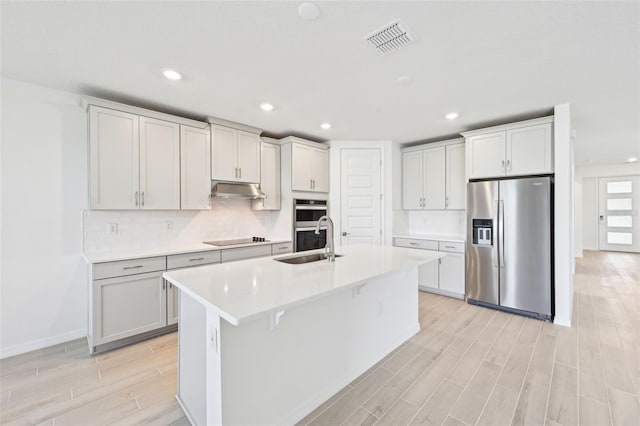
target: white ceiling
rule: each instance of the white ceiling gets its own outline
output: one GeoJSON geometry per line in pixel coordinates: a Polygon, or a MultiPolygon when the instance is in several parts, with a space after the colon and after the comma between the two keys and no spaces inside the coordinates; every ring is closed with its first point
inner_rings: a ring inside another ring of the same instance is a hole
{"type": "Polygon", "coordinates": [[[430,140],[454,135],[459,131],[549,114],[555,104],[570,102],[576,134],[576,163],[620,163],[630,156],[640,157],[640,5],[636,2],[316,2],[322,12],[315,22],[299,19],[297,2],[1,2],[2,76],[200,118],[210,115],[255,126],[275,136],[294,134],[323,140],[362,139],[391,140],[402,143],[430,140]],[[361,40],[363,36],[400,17],[418,38],[415,42],[384,57],[361,40]],[[159,74],[163,67],[177,68],[185,79],[171,83],[159,74]],[[275,110],[267,114],[257,107],[263,100],[275,104],[275,110]],[[449,111],[457,111],[461,117],[451,123],[443,118],[449,111]],[[411,83],[398,86],[396,78],[410,75],[411,83]],[[334,124],[327,132],[318,127],[323,120],[334,124]]]}

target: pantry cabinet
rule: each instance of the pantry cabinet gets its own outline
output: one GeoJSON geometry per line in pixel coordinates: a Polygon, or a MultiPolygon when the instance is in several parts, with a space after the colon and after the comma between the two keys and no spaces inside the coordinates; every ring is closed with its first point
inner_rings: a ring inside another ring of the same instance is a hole
{"type": "Polygon", "coordinates": [[[464,144],[457,140],[429,144],[429,148],[423,147],[413,147],[403,151],[403,208],[414,210],[464,209],[466,204],[466,194],[464,150],[464,144]]]}
{"type": "Polygon", "coordinates": [[[468,179],[471,179],[553,173],[553,117],[545,117],[543,118],[461,133],[466,139],[468,179]]]}
{"type": "Polygon", "coordinates": [[[292,143],[292,190],[296,191],[329,192],[329,150],[322,148],[318,148],[304,144],[298,143],[292,143]]]}
{"type": "Polygon", "coordinates": [[[210,209],[211,205],[210,152],[210,132],[208,128],[203,129],[189,126],[180,125],[180,173],[181,195],[180,208],[184,210],[201,210],[210,209]]]}
{"type": "Polygon", "coordinates": [[[261,144],[261,165],[260,188],[265,195],[264,199],[254,201],[253,206],[254,210],[280,210],[281,206],[281,187],[280,170],[281,164],[280,145],[263,142],[261,144]]]}
{"type": "Polygon", "coordinates": [[[235,182],[260,183],[260,139],[258,134],[214,124],[211,127],[211,179],[214,180],[235,182]]]}

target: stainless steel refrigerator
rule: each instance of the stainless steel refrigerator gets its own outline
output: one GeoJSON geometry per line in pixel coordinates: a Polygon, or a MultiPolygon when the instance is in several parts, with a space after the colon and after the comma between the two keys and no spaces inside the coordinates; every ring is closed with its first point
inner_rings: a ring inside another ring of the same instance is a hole
{"type": "Polygon", "coordinates": [[[466,262],[466,295],[469,303],[492,307],[551,321],[554,313],[553,293],[553,178],[549,176],[469,182],[468,186],[466,262]]]}

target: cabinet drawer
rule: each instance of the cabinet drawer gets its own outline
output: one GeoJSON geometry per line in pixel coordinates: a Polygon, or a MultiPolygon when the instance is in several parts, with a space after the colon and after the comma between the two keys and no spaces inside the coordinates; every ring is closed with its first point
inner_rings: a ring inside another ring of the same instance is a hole
{"type": "Polygon", "coordinates": [[[271,245],[265,243],[265,245],[227,249],[223,250],[221,256],[221,261],[226,262],[245,259],[267,256],[271,256],[271,245]]]}
{"type": "Polygon", "coordinates": [[[405,238],[395,238],[394,245],[401,247],[414,248],[430,250],[438,250],[438,241],[429,240],[425,240],[405,238]]]}
{"type": "Polygon", "coordinates": [[[272,247],[272,252],[271,250],[272,255],[291,253],[293,250],[293,246],[292,242],[287,242],[285,243],[281,243],[273,244],[272,247]]]}
{"type": "Polygon", "coordinates": [[[465,243],[455,242],[440,241],[439,244],[439,251],[451,252],[460,253],[464,253],[465,251],[465,243]]]}
{"type": "Polygon", "coordinates": [[[167,269],[174,269],[195,266],[214,263],[220,263],[221,259],[221,254],[219,249],[214,251],[210,251],[190,253],[167,256],[167,269]]]}
{"type": "Polygon", "coordinates": [[[93,265],[93,280],[130,275],[158,271],[164,271],[166,268],[166,256],[160,256],[156,257],[111,262],[97,263],[93,265]]]}

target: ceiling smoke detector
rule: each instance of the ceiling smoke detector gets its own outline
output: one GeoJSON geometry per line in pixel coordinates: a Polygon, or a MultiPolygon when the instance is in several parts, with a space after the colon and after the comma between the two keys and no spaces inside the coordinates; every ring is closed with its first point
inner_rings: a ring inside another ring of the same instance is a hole
{"type": "Polygon", "coordinates": [[[378,52],[386,54],[398,49],[412,42],[415,38],[409,31],[406,25],[399,20],[393,22],[362,38],[376,48],[378,52]]]}

